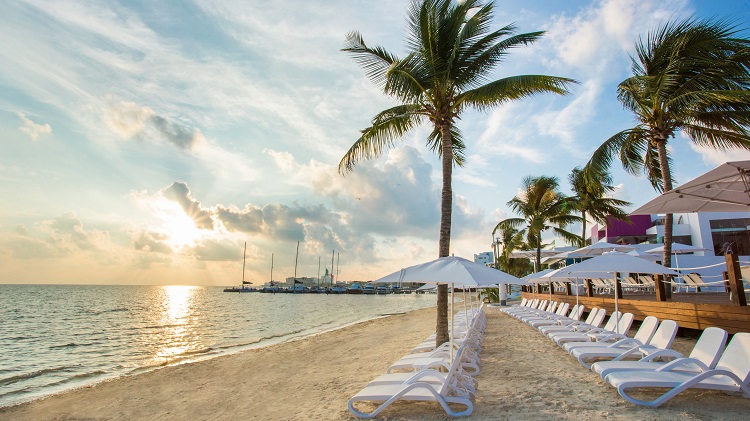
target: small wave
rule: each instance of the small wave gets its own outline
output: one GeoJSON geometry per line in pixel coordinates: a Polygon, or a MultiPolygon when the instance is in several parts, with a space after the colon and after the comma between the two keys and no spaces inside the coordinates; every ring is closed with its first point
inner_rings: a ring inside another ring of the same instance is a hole
{"type": "Polygon", "coordinates": [[[9,377],[0,379],[0,386],[5,386],[13,384],[17,382],[42,376],[46,374],[60,372],[64,372],[69,371],[74,367],[70,366],[63,366],[61,367],[49,368],[35,371],[28,373],[19,374],[14,376],[9,377]]]}
{"type": "Polygon", "coordinates": [[[108,374],[106,371],[100,370],[93,371],[79,374],[78,374],[59,381],[47,384],[45,388],[63,385],[69,383],[88,379],[108,374]]]}
{"type": "Polygon", "coordinates": [[[97,345],[100,343],[98,342],[84,343],[80,343],[70,342],[70,343],[59,345],[52,345],[47,348],[52,349],[67,348],[78,347],[85,347],[90,346],[97,345]]]}

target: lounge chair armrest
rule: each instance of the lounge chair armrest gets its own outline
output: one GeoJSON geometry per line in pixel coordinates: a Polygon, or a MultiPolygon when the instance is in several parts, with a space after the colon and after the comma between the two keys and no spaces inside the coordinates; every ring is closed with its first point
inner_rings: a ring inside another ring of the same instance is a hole
{"type": "Polygon", "coordinates": [[[640,348],[642,348],[640,346],[636,346],[629,349],[622,353],[618,356],[613,359],[612,361],[620,361],[624,359],[625,357],[641,352],[640,348]]]}
{"type": "Polygon", "coordinates": [[[680,353],[674,350],[670,349],[660,349],[656,351],[651,353],[650,353],[640,361],[653,361],[658,358],[663,358],[667,357],[669,358],[676,359],[685,357],[680,353]]]}
{"type": "Polygon", "coordinates": [[[611,348],[629,346],[634,347],[632,346],[639,347],[644,345],[639,341],[633,338],[628,338],[626,337],[615,342],[608,346],[611,348]]]}
{"type": "Polygon", "coordinates": [[[672,361],[658,368],[656,371],[670,371],[689,364],[693,364],[699,367],[703,371],[707,371],[711,369],[701,361],[693,358],[687,357],[679,358],[672,361]]]}
{"type": "Polygon", "coordinates": [[[612,342],[617,341],[623,339],[628,339],[627,335],[618,333],[611,333],[611,334],[598,339],[599,342],[612,342]]]}

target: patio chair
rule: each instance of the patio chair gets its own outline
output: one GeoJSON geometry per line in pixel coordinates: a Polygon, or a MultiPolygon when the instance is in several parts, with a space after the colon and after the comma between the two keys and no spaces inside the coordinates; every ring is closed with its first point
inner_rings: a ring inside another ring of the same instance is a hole
{"type": "Polygon", "coordinates": [[[626,400],[637,405],[653,407],[658,407],[678,394],[690,388],[708,389],[729,392],[741,393],[745,397],[750,398],[750,333],[736,333],[732,339],[718,361],[715,368],[703,369],[697,373],[678,371],[678,366],[666,367],[653,371],[628,371],[612,372],[606,376],[605,381],[617,389],[619,394],[626,400]],[[634,398],[627,393],[630,388],[653,388],[670,389],[654,400],[646,401],[634,398]]]}
{"type": "MultiPolygon", "coordinates": [[[[544,326],[559,326],[562,324],[572,323],[578,321],[583,310],[585,306],[581,305],[575,305],[566,316],[563,312],[562,316],[553,317],[546,320],[541,320],[530,323],[531,326],[541,330],[544,326]]],[[[570,305],[566,302],[563,306],[570,305]]]]}
{"type": "Polygon", "coordinates": [[[653,371],[658,369],[665,370],[674,370],[690,372],[698,372],[714,368],[722,353],[728,337],[727,332],[721,328],[709,327],[704,330],[688,357],[684,358],[681,354],[673,350],[663,350],[652,353],[638,361],[623,361],[618,357],[611,361],[603,361],[592,364],[591,370],[597,373],[604,379],[608,374],[618,371],[653,371]],[[669,361],[660,361],[665,359],[669,361]]]}
{"type": "Polygon", "coordinates": [[[676,335],[678,327],[677,323],[672,320],[663,320],[654,334],[650,341],[642,345],[630,345],[626,344],[629,339],[620,340],[620,345],[613,344],[607,347],[584,347],[580,346],[573,348],[570,353],[574,357],[585,367],[590,369],[589,361],[596,359],[607,359],[611,360],[617,357],[622,359],[629,358],[635,358],[639,359],[649,355],[662,349],[669,349],[676,335]]]}

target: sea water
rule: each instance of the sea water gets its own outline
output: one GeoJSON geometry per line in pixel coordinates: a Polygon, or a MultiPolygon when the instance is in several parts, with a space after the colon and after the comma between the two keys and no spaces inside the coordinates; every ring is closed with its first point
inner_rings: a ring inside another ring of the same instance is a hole
{"type": "Polygon", "coordinates": [[[376,317],[435,305],[435,295],[356,295],[225,293],[219,287],[155,286],[0,285],[0,407],[15,404],[115,377],[132,375],[170,365],[190,362],[312,335],[376,317]]]}

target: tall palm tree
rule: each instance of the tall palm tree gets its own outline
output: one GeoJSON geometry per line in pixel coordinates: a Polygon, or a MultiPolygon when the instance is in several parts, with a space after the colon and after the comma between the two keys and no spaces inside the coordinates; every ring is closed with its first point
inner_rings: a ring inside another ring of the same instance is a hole
{"type": "Polygon", "coordinates": [[[594,181],[590,179],[581,168],[575,167],[569,175],[569,182],[575,195],[575,206],[580,213],[581,211],[582,224],[581,247],[585,246],[587,222],[587,216],[601,224],[607,224],[608,220],[608,216],[620,221],[629,221],[628,214],[622,210],[622,207],[628,206],[632,203],[622,200],[605,196],[615,191],[615,187],[611,185],[612,181],[610,173],[599,174],[594,181]]]}
{"type": "MultiPolygon", "coordinates": [[[[465,109],[470,107],[485,110],[512,100],[547,92],[565,94],[575,81],[566,78],[538,75],[514,76],[487,82],[494,67],[505,59],[510,49],[531,44],[542,36],[543,32],[516,34],[516,26],[510,25],[491,32],[493,3],[482,4],[479,0],[452,1],[448,0],[416,0],[411,3],[408,16],[407,55],[400,58],[381,47],[368,47],[358,32],[348,33],[345,51],[351,53],[373,82],[382,87],[384,93],[398,100],[400,104],[379,113],[372,120],[372,125],[364,130],[339,163],[339,173],[350,172],[358,161],[378,156],[421,123],[428,123],[433,127],[426,144],[442,158],[442,192],[439,243],[439,257],[448,257],[450,250],[451,217],[452,211],[452,175],[453,165],[461,166],[464,161],[464,142],[455,123],[465,109]]],[[[447,298],[447,285],[440,285],[438,289],[436,343],[442,343],[448,339],[447,298]]]]}
{"type": "MultiPolygon", "coordinates": [[[[636,43],[636,57],[632,58],[632,76],[618,85],[618,97],[625,107],[635,115],[638,124],[609,138],[595,151],[587,166],[587,174],[606,171],[614,157],[619,157],[626,171],[634,174],[645,174],[658,192],[667,191],[673,188],[671,160],[666,144],[679,131],[688,139],[697,145],[723,150],[734,148],[750,149],[750,91],[750,41],[737,37],[738,28],[727,20],[688,20],[669,22],[650,33],[645,40],[641,39],[636,43]]],[[[672,214],[667,214],[664,227],[664,247],[663,264],[671,266],[672,214]]]]}
{"type": "Polygon", "coordinates": [[[571,214],[576,210],[575,201],[568,198],[559,191],[559,183],[557,178],[544,176],[536,177],[527,176],[523,180],[522,192],[506,203],[512,210],[521,215],[521,218],[508,218],[498,223],[494,230],[502,230],[510,228],[519,228],[525,225],[525,229],[528,243],[536,247],[536,253],[534,267],[535,272],[540,271],[541,259],[541,233],[550,229],[566,241],[573,244],[580,244],[580,237],[564,229],[567,225],[581,221],[581,217],[571,214]]]}

